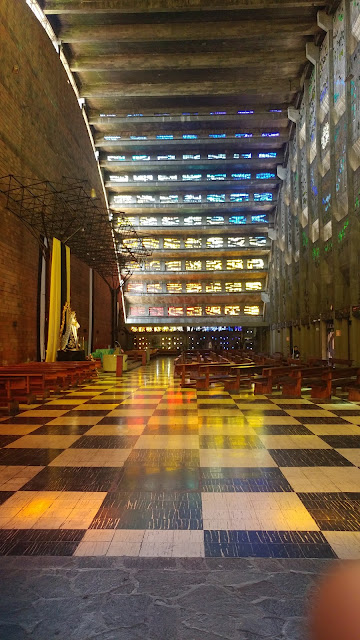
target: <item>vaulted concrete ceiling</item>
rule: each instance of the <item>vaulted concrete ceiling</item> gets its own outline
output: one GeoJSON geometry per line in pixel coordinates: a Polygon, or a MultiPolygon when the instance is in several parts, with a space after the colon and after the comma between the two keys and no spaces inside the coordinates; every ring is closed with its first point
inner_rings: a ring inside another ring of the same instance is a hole
{"type": "MultiPolygon", "coordinates": [[[[331,10],[335,2],[320,0],[223,0],[148,0],[43,0],[43,7],[63,45],[91,115],[101,112],[135,109],[142,112],[173,108],[178,112],[186,108],[193,111],[207,107],[220,106],[224,109],[244,105],[262,105],[267,112],[269,106],[282,108],[293,103],[300,88],[306,65],[305,44],[316,39],[321,32],[317,26],[316,15],[319,9],[331,10]]],[[[263,118],[263,125],[273,126],[272,115],[263,118]]]]}

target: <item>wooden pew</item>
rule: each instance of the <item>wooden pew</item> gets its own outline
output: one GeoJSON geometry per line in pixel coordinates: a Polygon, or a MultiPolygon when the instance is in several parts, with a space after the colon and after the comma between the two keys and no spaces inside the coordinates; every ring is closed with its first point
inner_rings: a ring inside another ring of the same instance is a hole
{"type": "Polygon", "coordinates": [[[253,376],[257,374],[262,372],[263,368],[264,368],[262,364],[248,363],[250,364],[246,364],[236,365],[231,367],[230,374],[224,380],[224,390],[233,393],[240,391],[241,386],[250,387],[253,381],[253,376]]]}
{"type": "Polygon", "coordinates": [[[310,375],[313,380],[316,376],[320,379],[324,371],[324,367],[302,367],[291,370],[284,376],[277,380],[277,384],[282,387],[282,397],[300,398],[302,387],[306,386],[306,380],[310,375]]]}
{"type": "Polygon", "coordinates": [[[332,394],[332,390],[338,387],[346,388],[354,382],[360,385],[360,369],[353,367],[348,368],[330,369],[322,374],[320,379],[310,379],[306,382],[311,386],[311,398],[317,398],[330,399],[332,394]]]}
{"type": "Polygon", "coordinates": [[[286,375],[291,371],[295,370],[295,367],[289,366],[283,366],[282,367],[280,363],[278,366],[272,366],[268,368],[263,368],[262,373],[260,377],[254,379],[255,386],[254,389],[254,394],[268,394],[272,393],[272,389],[275,384],[277,384],[277,380],[286,375]]]}

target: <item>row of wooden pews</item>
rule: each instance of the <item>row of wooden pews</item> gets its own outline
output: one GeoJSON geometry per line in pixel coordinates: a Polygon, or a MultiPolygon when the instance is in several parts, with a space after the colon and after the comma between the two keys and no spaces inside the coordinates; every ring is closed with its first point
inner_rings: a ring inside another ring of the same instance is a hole
{"type": "MultiPolygon", "coordinates": [[[[207,351],[192,351],[186,352],[177,358],[175,362],[174,376],[180,376],[180,385],[183,387],[195,387],[199,390],[208,390],[211,384],[220,383],[224,384],[224,389],[230,392],[234,392],[239,391],[241,387],[251,387],[253,376],[261,372],[264,366],[264,358],[250,357],[247,353],[244,357],[241,353],[231,353],[231,361],[228,352],[224,355],[207,351]]],[[[270,359],[271,363],[275,362],[270,359]]]]}
{"type": "Polygon", "coordinates": [[[77,362],[57,362],[53,363],[39,362],[31,362],[0,367],[0,406],[5,408],[14,416],[19,410],[19,403],[31,404],[37,400],[43,400],[49,397],[51,392],[57,393],[88,382],[97,377],[99,364],[93,360],[77,362]]]}
{"type": "Polygon", "coordinates": [[[311,398],[318,399],[330,399],[338,387],[348,392],[349,400],[356,401],[360,400],[360,368],[351,366],[352,360],[336,359],[329,361],[310,359],[307,363],[296,361],[290,361],[287,365],[264,368],[260,376],[254,378],[254,394],[271,394],[274,387],[282,390],[282,396],[289,398],[300,398],[303,389],[310,389],[311,398]]]}
{"type": "Polygon", "coordinates": [[[176,359],[174,375],[180,377],[180,386],[185,387],[194,387],[199,390],[208,390],[213,383],[222,383],[225,390],[232,393],[237,392],[242,388],[250,388],[254,383],[254,394],[271,394],[274,388],[282,391],[283,397],[294,398],[300,398],[303,389],[310,389],[311,397],[316,398],[330,399],[338,388],[347,391],[349,400],[360,401],[360,368],[352,366],[352,361],[344,359],[333,359],[329,361],[311,358],[306,362],[296,359],[285,359],[279,354],[272,356],[243,351],[226,352],[226,356],[208,351],[191,351],[183,354],[176,359]]]}

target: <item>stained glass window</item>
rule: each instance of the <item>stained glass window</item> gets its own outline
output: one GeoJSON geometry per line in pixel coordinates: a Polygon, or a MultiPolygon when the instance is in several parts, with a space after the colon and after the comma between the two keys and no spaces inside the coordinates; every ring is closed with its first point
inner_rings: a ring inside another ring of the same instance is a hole
{"type": "Polygon", "coordinates": [[[200,306],[194,306],[192,307],[188,307],[186,308],[186,312],[187,316],[201,316],[202,314],[202,307],[200,306]]]}
{"type": "Polygon", "coordinates": [[[147,308],[143,306],[131,306],[130,309],[129,315],[132,316],[147,316],[147,312],[148,312],[147,308]]]}
{"type": "Polygon", "coordinates": [[[171,316],[182,316],[184,315],[184,311],[183,307],[173,307],[173,306],[168,308],[168,315],[171,316]]]}
{"type": "Polygon", "coordinates": [[[234,293],[241,292],[242,290],[242,283],[240,282],[226,282],[225,285],[225,291],[229,293],[234,293]]]}
{"type": "Polygon", "coordinates": [[[180,283],[167,283],[166,288],[167,286],[167,292],[170,293],[181,293],[182,291],[182,284],[180,283]]]}
{"type": "Polygon", "coordinates": [[[247,268],[251,270],[252,269],[263,269],[265,265],[264,262],[264,260],[259,258],[254,258],[252,259],[248,259],[247,262],[247,268]]]}
{"type": "Polygon", "coordinates": [[[221,307],[219,306],[207,306],[206,305],[205,310],[206,315],[221,315],[221,307]]]}
{"type": "Polygon", "coordinates": [[[207,197],[207,201],[210,202],[218,203],[225,202],[225,194],[208,194],[207,197]]]}
{"type": "Polygon", "coordinates": [[[202,174],[200,173],[194,173],[190,174],[182,174],[182,180],[185,181],[200,181],[202,178],[202,174]]]}
{"type": "Polygon", "coordinates": [[[133,196],[129,195],[115,195],[113,198],[113,203],[116,204],[129,204],[134,202],[135,200],[133,196]]]}
{"type": "Polygon", "coordinates": [[[194,249],[201,248],[202,244],[202,239],[200,238],[186,238],[184,242],[185,248],[188,249],[194,249]]]}
{"type": "Polygon", "coordinates": [[[250,195],[247,193],[231,193],[230,196],[230,202],[248,202],[250,199],[250,195]]]}
{"type": "Polygon", "coordinates": [[[219,225],[224,224],[224,217],[222,216],[207,216],[206,220],[207,224],[214,225],[219,225]]]}
{"type": "Polygon", "coordinates": [[[232,315],[232,316],[236,315],[240,315],[240,306],[236,305],[226,305],[224,308],[224,314],[227,315],[232,315]]]}
{"type": "Polygon", "coordinates": [[[181,271],[181,261],[179,260],[174,260],[172,261],[165,261],[165,269],[168,271],[181,271]]]}
{"type": "Polygon", "coordinates": [[[311,76],[309,80],[309,93],[308,112],[309,134],[310,138],[309,161],[311,165],[316,155],[317,151],[317,147],[316,132],[317,128],[316,109],[316,73],[314,68],[312,72],[311,76]]]}
{"type": "Polygon", "coordinates": [[[160,283],[149,283],[151,284],[147,284],[146,291],[147,289],[147,293],[158,293],[162,291],[162,284],[160,283]]]}
{"type": "Polygon", "coordinates": [[[127,288],[125,289],[129,292],[136,293],[141,293],[143,290],[143,283],[139,282],[132,282],[131,279],[127,284],[127,288]]]}
{"type": "Polygon", "coordinates": [[[254,193],[254,200],[255,202],[260,201],[258,202],[268,201],[272,201],[273,199],[273,194],[269,192],[264,192],[262,193],[254,193]]]}
{"type": "Polygon", "coordinates": [[[151,249],[158,249],[160,244],[159,239],[155,238],[141,238],[142,241],[145,247],[151,249]]]}
{"type": "Polygon", "coordinates": [[[178,177],[177,174],[158,174],[158,181],[177,181],[178,177]]]}
{"type": "Polygon", "coordinates": [[[217,293],[222,291],[222,289],[221,282],[211,282],[206,284],[205,289],[207,293],[217,293]]]}
{"type": "Polygon", "coordinates": [[[258,306],[245,305],[244,310],[244,314],[251,315],[259,315],[260,313],[260,307],[258,306]]]}
{"type": "Polygon", "coordinates": [[[186,292],[189,293],[201,293],[202,291],[202,287],[201,283],[187,283],[186,286],[186,292]]]}
{"type": "Polygon", "coordinates": [[[260,282],[255,281],[245,282],[245,287],[246,291],[257,291],[262,289],[262,283],[260,282]]]}
{"type": "Polygon", "coordinates": [[[225,173],[217,174],[208,173],[207,176],[207,180],[210,181],[221,181],[226,180],[226,175],[225,173]]]}
{"type": "Polygon", "coordinates": [[[164,238],[163,243],[163,248],[166,249],[180,249],[181,243],[180,239],[178,238],[164,238]]]}
{"type": "Polygon", "coordinates": [[[244,267],[244,263],[242,259],[228,259],[226,262],[226,269],[228,270],[243,269],[244,267]]]}
{"type": "Polygon", "coordinates": [[[206,241],[206,247],[215,249],[223,247],[223,244],[224,242],[222,237],[208,237],[206,241]]]}
{"type": "Polygon", "coordinates": [[[222,270],[222,261],[220,260],[206,260],[206,270],[222,270]]]}
{"type": "Polygon", "coordinates": [[[339,6],[333,18],[333,40],[334,62],[334,106],[339,116],[343,114],[345,109],[345,87],[346,65],[345,34],[344,9],[344,1],[342,1],[339,6]]]}
{"type": "Polygon", "coordinates": [[[202,265],[201,260],[186,260],[185,263],[185,269],[191,271],[199,271],[202,269],[202,265]]]}
{"type": "Polygon", "coordinates": [[[111,182],[117,182],[124,183],[128,182],[129,178],[129,176],[127,175],[110,175],[109,178],[111,182]]]}
{"type": "Polygon", "coordinates": [[[149,194],[138,194],[137,196],[136,194],[136,199],[137,203],[146,204],[154,203],[156,202],[156,198],[153,196],[149,194]]]}
{"type": "Polygon", "coordinates": [[[320,121],[322,121],[325,115],[329,110],[329,69],[328,65],[329,55],[329,36],[327,33],[320,48],[319,64],[320,92],[319,98],[320,106],[320,111],[319,113],[320,121]]]}
{"type": "Polygon", "coordinates": [[[153,175],[151,174],[134,174],[133,177],[133,181],[140,182],[144,182],[153,181],[153,175]]]}
{"type": "Polygon", "coordinates": [[[267,240],[266,237],[249,237],[249,245],[252,246],[262,246],[266,245],[267,240]]]}
{"type": "Polygon", "coordinates": [[[242,215],[238,215],[240,216],[230,216],[229,219],[229,223],[232,224],[246,224],[247,218],[246,220],[246,216],[242,215]]]}
{"type": "Polygon", "coordinates": [[[152,316],[163,316],[164,314],[164,308],[162,307],[150,307],[149,310],[149,315],[152,316]]]}
{"type": "Polygon", "coordinates": [[[184,225],[187,226],[198,226],[202,224],[202,217],[200,216],[188,216],[184,218],[184,225]]]}
{"type": "Polygon", "coordinates": [[[157,226],[158,222],[158,219],[155,217],[141,216],[139,222],[140,226],[157,226]]]}
{"type": "Polygon", "coordinates": [[[268,223],[268,220],[266,214],[257,214],[251,216],[251,223],[254,224],[259,224],[268,223]]]}
{"type": "Polygon", "coordinates": [[[162,225],[165,226],[176,226],[180,224],[180,222],[179,217],[175,216],[163,216],[162,219],[162,225]]]}
{"type": "Polygon", "coordinates": [[[275,178],[275,174],[270,172],[265,172],[261,173],[257,173],[256,175],[256,179],[269,180],[275,178]]]}
{"type": "Polygon", "coordinates": [[[228,247],[240,247],[245,246],[246,237],[229,237],[228,240],[228,247]]]}
{"type": "Polygon", "coordinates": [[[160,261],[156,260],[152,260],[148,262],[147,261],[146,266],[147,270],[154,271],[160,271],[161,269],[160,261]]]}
{"type": "Polygon", "coordinates": [[[185,196],[184,194],[184,200],[183,198],[184,203],[201,203],[202,197],[201,195],[186,194],[185,196]]]}

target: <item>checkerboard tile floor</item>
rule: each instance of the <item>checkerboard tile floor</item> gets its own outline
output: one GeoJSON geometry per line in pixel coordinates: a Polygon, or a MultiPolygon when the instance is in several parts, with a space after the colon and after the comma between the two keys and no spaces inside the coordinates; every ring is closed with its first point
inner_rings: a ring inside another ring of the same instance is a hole
{"type": "Polygon", "coordinates": [[[163,358],[118,378],[105,374],[96,382],[54,397],[46,403],[24,407],[14,419],[0,413],[0,555],[41,555],[181,557],[261,557],[360,558],[360,405],[336,397],[330,402],[315,403],[308,398],[288,400],[278,395],[254,397],[249,391],[229,395],[219,386],[207,392],[181,388],[172,375],[172,359],[163,358]]]}

